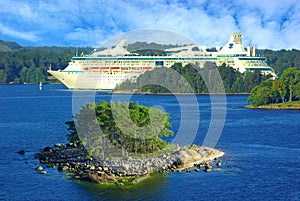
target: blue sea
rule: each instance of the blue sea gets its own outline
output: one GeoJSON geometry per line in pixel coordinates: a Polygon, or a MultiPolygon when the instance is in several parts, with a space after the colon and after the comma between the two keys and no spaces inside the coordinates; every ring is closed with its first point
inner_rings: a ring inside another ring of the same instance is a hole
{"type": "MultiPolygon", "coordinates": [[[[300,111],[292,110],[287,111],[265,110],[252,110],[239,107],[247,105],[247,95],[226,95],[226,118],[214,121],[212,112],[211,97],[207,95],[189,96],[161,95],[139,95],[127,96],[102,93],[78,92],[76,96],[62,85],[44,85],[41,92],[38,85],[0,85],[0,200],[158,200],[296,200],[300,200],[300,111]],[[68,130],[65,121],[72,120],[74,108],[74,100],[79,97],[97,101],[123,98],[163,109],[171,114],[171,120],[175,134],[188,132],[190,128],[196,134],[187,133],[187,138],[191,136],[193,144],[202,145],[210,126],[224,122],[224,126],[216,141],[215,148],[219,149],[226,153],[222,160],[222,168],[209,173],[201,172],[187,172],[160,174],[131,188],[117,187],[105,187],[94,184],[69,180],[66,174],[55,169],[46,169],[48,174],[42,175],[35,171],[40,162],[33,157],[43,147],[57,143],[66,143],[68,130]],[[16,153],[22,149],[27,152],[23,155],[16,153]]],[[[222,110],[223,102],[219,107],[217,102],[216,110],[222,110]]]]}

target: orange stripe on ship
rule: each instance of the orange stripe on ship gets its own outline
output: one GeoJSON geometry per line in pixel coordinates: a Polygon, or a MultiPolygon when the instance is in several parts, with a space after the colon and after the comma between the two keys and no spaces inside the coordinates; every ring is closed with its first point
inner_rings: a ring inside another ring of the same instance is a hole
{"type": "Polygon", "coordinates": [[[121,68],[119,67],[111,67],[112,70],[119,70],[121,68]]]}
{"type": "Polygon", "coordinates": [[[144,70],[152,70],[154,68],[150,67],[143,67],[144,70]]]}

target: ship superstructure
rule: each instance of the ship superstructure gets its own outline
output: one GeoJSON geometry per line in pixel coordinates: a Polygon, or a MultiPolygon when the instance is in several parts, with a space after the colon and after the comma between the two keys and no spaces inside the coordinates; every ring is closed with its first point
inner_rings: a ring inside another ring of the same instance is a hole
{"type": "Polygon", "coordinates": [[[205,46],[194,45],[165,49],[167,56],[141,56],[135,53],[130,53],[124,46],[126,41],[122,40],[114,47],[99,51],[95,50],[91,55],[74,56],[65,69],[56,71],[50,69],[47,71],[55,77],[70,89],[87,89],[110,90],[114,89],[116,85],[121,83],[128,79],[130,80],[134,80],[140,75],[155,68],[164,67],[170,67],[175,63],[181,62],[183,66],[189,63],[193,63],[202,67],[206,61],[215,62],[218,67],[224,63],[243,73],[246,71],[260,70],[264,74],[269,74],[274,77],[277,77],[273,69],[267,65],[265,57],[259,57],[255,56],[255,47],[248,47],[247,51],[243,46],[242,41],[242,34],[238,33],[232,33],[226,45],[222,48],[216,48],[216,51],[212,52],[207,51],[205,46]]]}

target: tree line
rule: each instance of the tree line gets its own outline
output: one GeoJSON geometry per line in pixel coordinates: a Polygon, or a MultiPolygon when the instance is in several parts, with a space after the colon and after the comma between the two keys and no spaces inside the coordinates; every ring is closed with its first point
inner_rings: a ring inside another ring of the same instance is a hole
{"type": "MultiPolygon", "coordinates": [[[[47,70],[51,64],[53,70],[63,69],[67,66],[70,59],[77,54],[85,53],[89,53],[94,49],[90,47],[81,48],[71,47],[46,47],[48,46],[40,47],[23,47],[14,42],[0,41],[0,83],[7,83],[11,82],[18,83],[30,83],[49,82],[47,70]]],[[[276,73],[279,75],[283,74],[284,69],[291,67],[295,69],[300,69],[300,51],[295,49],[289,50],[282,50],[276,51],[265,49],[267,50],[257,50],[257,54],[261,56],[265,56],[269,65],[274,68],[276,73]]],[[[165,55],[164,49],[174,47],[174,45],[162,45],[153,43],[137,42],[136,43],[127,45],[129,50],[142,55],[165,55]]],[[[244,92],[249,92],[249,88],[253,87],[250,81],[250,86],[246,88],[244,92]]],[[[236,89],[236,92],[241,92],[241,89],[236,89]]],[[[238,78],[241,82],[243,79],[238,78]]]]}
{"type": "Polygon", "coordinates": [[[17,51],[4,51],[0,52],[0,83],[7,83],[12,82],[17,83],[31,83],[48,82],[48,76],[47,69],[51,66],[52,70],[62,69],[66,67],[72,56],[75,56],[76,52],[90,50],[90,48],[86,48],[79,49],[73,48],[51,47],[42,47],[38,48],[32,47],[24,48],[17,51]]]}
{"type": "Polygon", "coordinates": [[[257,52],[256,53],[267,58],[267,62],[270,66],[274,68],[274,69],[278,76],[282,75],[283,71],[288,68],[294,68],[300,70],[300,50],[295,49],[289,50],[281,49],[283,50],[275,51],[267,49],[266,49],[264,50],[257,50],[257,52]]]}
{"type": "Polygon", "coordinates": [[[70,134],[68,136],[69,142],[76,142],[81,141],[93,156],[99,156],[112,155],[117,147],[121,152],[123,156],[129,153],[139,154],[142,153],[153,153],[164,148],[167,144],[167,142],[160,138],[172,136],[174,132],[168,129],[171,128],[170,117],[168,113],[164,113],[162,110],[152,108],[148,106],[139,105],[138,102],[121,103],[108,102],[102,100],[98,103],[90,103],[82,107],[79,113],[75,115],[74,120],[65,123],[69,125],[70,134]]]}
{"type": "Polygon", "coordinates": [[[17,83],[25,83],[23,82],[32,83],[47,82],[47,70],[51,64],[53,69],[57,69],[61,68],[61,65],[65,67],[72,54],[71,52],[66,52],[62,54],[40,50],[29,50],[25,49],[20,51],[12,52],[1,52],[0,57],[0,83],[12,82],[17,83]]]}
{"type": "Polygon", "coordinates": [[[148,71],[138,77],[136,81],[131,81],[127,80],[116,87],[116,90],[123,90],[128,91],[137,89],[141,92],[160,93],[166,93],[170,92],[177,93],[220,93],[224,92],[231,93],[237,93],[250,92],[254,86],[269,78],[268,76],[264,76],[258,71],[241,73],[235,70],[231,67],[229,67],[224,64],[220,67],[216,67],[215,63],[210,62],[206,62],[203,67],[199,67],[199,65],[189,64],[183,67],[181,63],[176,63],[170,68],[156,68],[152,71],[148,71]]]}
{"type": "Polygon", "coordinates": [[[293,68],[289,68],[284,70],[282,74],[278,80],[273,80],[269,79],[264,81],[258,85],[254,87],[251,91],[251,95],[248,98],[248,102],[250,102],[254,106],[266,105],[272,103],[283,103],[287,101],[291,102],[295,100],[300,100],[300,70],[297,70],[293,68]]]}

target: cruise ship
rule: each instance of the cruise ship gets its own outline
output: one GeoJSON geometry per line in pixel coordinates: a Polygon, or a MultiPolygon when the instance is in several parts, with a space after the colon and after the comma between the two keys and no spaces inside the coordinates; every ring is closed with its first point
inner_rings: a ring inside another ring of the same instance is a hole
{"type": "Polygon", "coordinates": [[[95,51],[88,55],[74,56],[64,70],[59,70],[55,71],[50,69],[47,71],[54,76],[68,88],[71,89],[85,89],[108,90],[112,90],[119,84],[128,79],[133,81],[140,75],[147,71],[151,71],[155,68],[166,67],[170,67],[175,63],[181,62],[183,66],[189,63],[197,64],[201,67],[206,62],[214,62],[218,67],[224,63],[242,73],[248,71],[260,70],[262,74],[270,74],[273,78],[277,77],[274,71],[266,62],[266,58],[255,55],[255,47],[249,46],[247,49],[243,46],[241,33],[232,33],[228,42],[223,48],[217,47],[215,52],[207,51],[206,46],[194,45],[190,45],[163,50],[166,52],[166,56],[142,56],[128,51],[125,47],[125,40],[121,40],[115,47],[108,48],[104,50],[95,51]]]}

